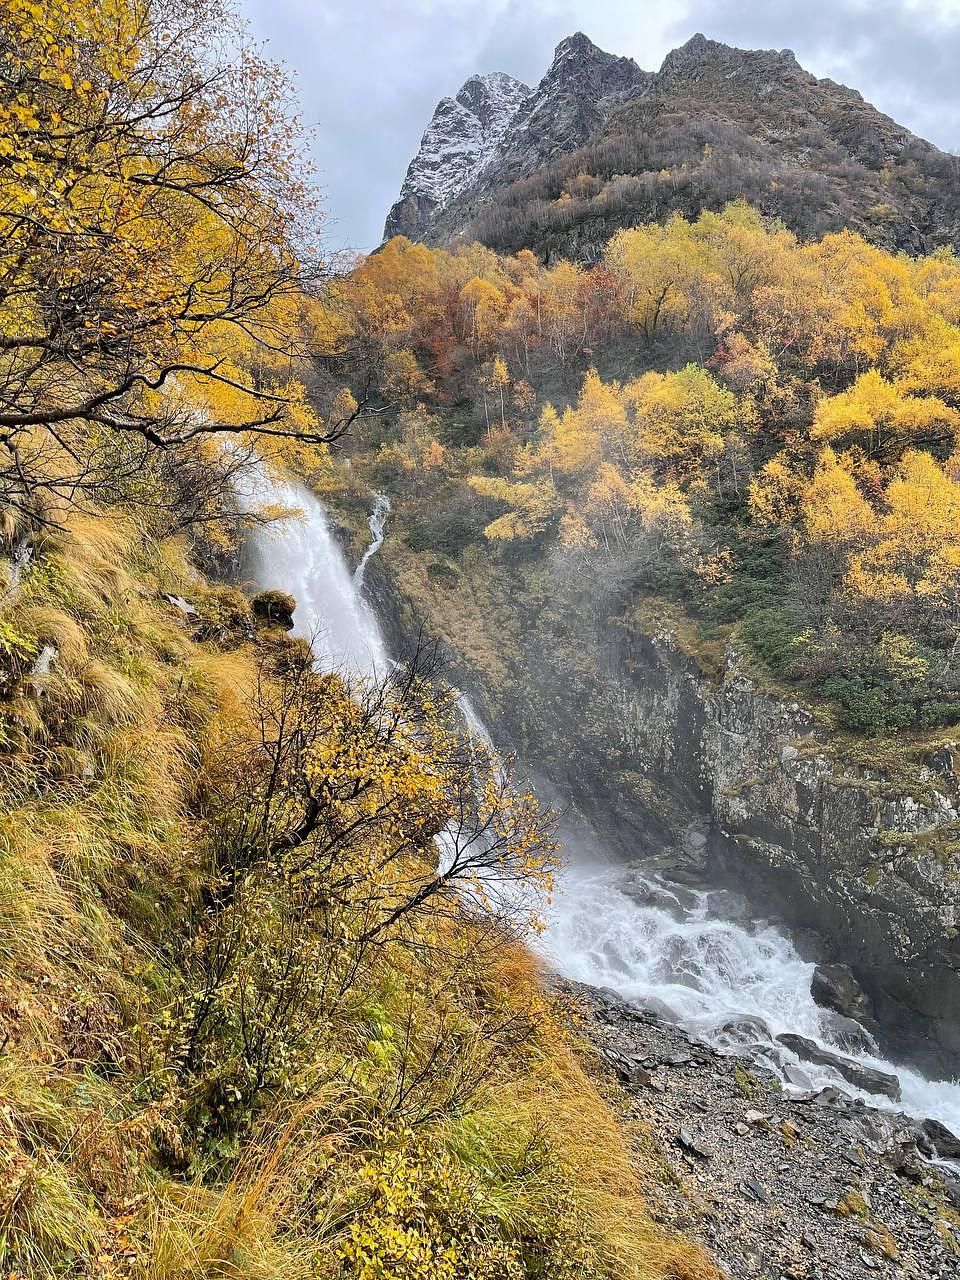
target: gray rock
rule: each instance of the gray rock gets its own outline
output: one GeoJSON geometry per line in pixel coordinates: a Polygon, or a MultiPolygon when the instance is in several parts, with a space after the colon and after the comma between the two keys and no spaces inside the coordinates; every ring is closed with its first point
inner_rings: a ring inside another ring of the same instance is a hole
{"type": "Polygon", "coordinates": [[[783,1075],[788,1084],[803,1090],[812,1090],[812,1082],[809,1076],[798,1065],[791,1063],[785,1063],[781,1069],[783,1075]]]}
{"type": "Polygon", "coordinates": [[[708,1161],[712,1154],[704,1148],[686,1129],[681,1129],[677,1136],[678,1142],[683,1149],[704,1161],[708,1161]]]}
{"type": "Polygon", "coordinates": [[[923,1132],[929,1139],[937,1155],[945,1159],[960,1160],[960,1138],[943,1124],[935,1119],[926,1119],[921,1126],[923,1132]]]}
{"type": "Polygon", "coordinates": [[[185,615],[189,617],[198,617],[199,613],[194,605],[181,596],[164,593],[163,599],[176,608],[185,615]]]}
{"type": "Polygon", "coordinates": [[[872,1013],[869,999],[859,984],[848,966],[841,964],[821,964],[816,967],[811,984],[811,995],[818,1005],[832,1010],[850,1019],[870,1018],[872,1013]]]}
{"type": "Polygon", "coordinates": [[[877,1042],[867,1028],[853,1018],[827,1009],[822,1016],[823,1033],[828,1039],[845,1053],[877,1054],[877,1042]]]}
{"type": "Polygon", "coordinates": [[[714,1034],[728,1044],[755,1044],[759,1042],[772,1041],[773,1037],[772,1032],[767,1023],[757,1015],[743,1014],[728,1019],[717,1027],[714,1034]]]}
{"type": "Polygon", "coordinates": [[[679,1016],[667,1003],[657,997],[648,995],[636,998],[630,1002],[656,1021],[660,1021],[674,1026],[680,1021],[679,1016]]]}
{"type": "Polygon", "coordinates": [[[806,1061],[829,1068],[837,1072],[857,1088],[870,1093],[880,1094],[894,1101],[901,1101],[900,1083],[896,1076],[877,1070],[830,1052],[807,1038],[789,1033],[783,1033],[776,1037],[777,1041],[806,1061]]]}

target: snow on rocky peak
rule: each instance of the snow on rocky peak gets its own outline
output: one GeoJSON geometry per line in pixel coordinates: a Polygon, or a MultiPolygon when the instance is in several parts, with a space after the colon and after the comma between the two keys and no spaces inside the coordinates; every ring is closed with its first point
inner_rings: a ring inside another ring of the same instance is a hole
{"type": "Polygon", "coordinates": [[[497,156],[509,126],[520,105],[530,93],[529,87],[506,73],[497,72],[469,77],[454,98],[445,97],[440,101],[422,138],[418,153],[409,165],[399,199],[391,210],[386,223],[385,238],[397,234],[415,235],[434,212],[443,208],[464,191],[497,156]]]}

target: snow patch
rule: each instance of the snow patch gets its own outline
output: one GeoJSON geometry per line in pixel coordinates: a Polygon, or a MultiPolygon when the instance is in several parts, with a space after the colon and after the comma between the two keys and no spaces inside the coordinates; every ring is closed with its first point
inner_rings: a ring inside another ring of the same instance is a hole
{"type": "Polygon", "coordinates": [[[412,196],[426,198],[442,209],[469,187],[477,175],[497,156],[510,124],[520,105],[530,92],[529,87],[505,73],[497,72],[469,78],[454,98],[446,97],[441,100],[421,141],[420,149],[409,167],[401,192],[401,199],[412,196]]]}

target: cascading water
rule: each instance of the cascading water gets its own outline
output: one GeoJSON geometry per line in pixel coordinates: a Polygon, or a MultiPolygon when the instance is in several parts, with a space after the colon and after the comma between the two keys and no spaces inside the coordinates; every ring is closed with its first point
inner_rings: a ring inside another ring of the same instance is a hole
{"type": "MultiPolygon", "coordinates": [[[[837,1030],[833,1015],[817,1006],[809,993],[813,965],[804,961],[787,938],[770,925],[742,925],[721,917],[723,895],[681,889],[656,877],[646,877],[604,861],[588,835],[576,833],[567,840],[569,866],[540,946],[557,969],[571,978],[618,991],[624,998],[661,1000],[690,1031],[723,1049],[735,1048],[725,1024],[746,1017],[761,1019],[773,1037],[785,1031],[802,1035],[870,1067],[897,1074],[902,1085],[902,1109],[920,1118],[932,1116],[960,1132],[960,1084],[928,1081],[908,1068],[888,1063],[867,1050],[853,1051],[837,1030]]],[[[360,595],[364,569],[382,544],[389,503],[379,500],[370,519],[371,541],[353,579],[332,534],[322,504],[303,487],[263,481],[259,498],[302,510],[302,520],[285,525],[279,537],[261,529],[252,536],[250,570],[263,587],[280,587],[296,596],[296,631],[313,639],[319,659],[365,677],[388,670],[389,661],[377,620],[360,595]]],[[[856,1092],[827,1068],[810,1066],[771,1041],[760,1047],[773,1069],[798,1068],[816,1085],[829,1084],[856,1092]]],[[[461,694],[460,707],[471,730],[490,747],[492,739],[467,698],[461,694]]],[[[884,1104],[874,1095],[862,1095],[874,1104],[884,1104]]]]}
{"type": "Polygon", "coordinates": [[[332,534],[321,502],[303,486],[272,481],[263,476],[259,482],[257,498],[302,511],[302,519],[284,523],[282,527],[260,529],[250,540],[249,569],[254,579],[265,586],[278,586],[292,594],[297,602],[294,631],[312,640],[318,661],[361,676],[387,671],[389,661],[376,617],[361,597],[332,534]]]}
{"type": "MultiPolygon", "coordinates": [[[[725,1024],[751,1017],[761,1019],[773,1037],[788,1032],[804,1036],[847,1058],[898,1077],[902,1091],[901,1109],[918,1118],[934,1117],[960,1133],[960,1083],[929,1081],[910,1068],[883,1060],[875,1053],[849,1047],[840,1018],[816,1005],[810,993],[814,965],[803,960],[789,939],[770,925],[747,926],[717,917],[714,902],[722,909],[724,895],[683,889],[655,877],[645,878],[598,860],[585,863],[574,858],[541,945],[557,969],[576,980],[615,990],[626,999],[662,1001],[686,1029],[723,1050],[735,1049],[738,1037],[725,1029],[725,1024]]],[[[774,1042],[747,1035],[760,1049],[760,1056],[782,1074],[787,1064],[803,1073],[814,1087],[832,1085],[852,1093],[858,1092],[828,1068],[811,1065],[774,1042]]],[[[892,1105],[873,1094],[859,1094],[873,1105],[892,1105]]]]}
{"type": "Polygon", "coordinates": [[[353,575],[353,584],[358,592],[363,590],[365,570],[372,557],[381,549],[384,539],[387,520],[391,511],[391,504],[386,494],[376,493],[374,497],[374,503],[369,520],[371,539],[353,575]]]}

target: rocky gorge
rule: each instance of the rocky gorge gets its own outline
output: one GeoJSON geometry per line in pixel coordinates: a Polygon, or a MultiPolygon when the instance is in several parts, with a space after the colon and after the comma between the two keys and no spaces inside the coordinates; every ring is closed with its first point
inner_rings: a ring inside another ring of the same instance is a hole
{"type": "Polygon", "coordinates": [[[956,856],[960,800],[951,747],[940,743],[915,759],[867,760],[848,750],[816,712],[762,683],[732,648],[722,664],[703,662],[683,643],[681,625],[616,625],[582,617],[568,643],[558,645],[549,620],[525,617],[509,591],[525,641],[515,652],[506,602],[487,645],[512,665],[506,688],[495,685],[476,650],[466,654],[446,629],[444,609],[469,589],[439,585],[415,567],[397,539],[388,537],[381,558],[368,567],[368,588],[391,649],[402,651],[421,627],[442,642],[455,680],[469,693],[500,746],[517,752],[546,795],[583,818],[620,863],[662,871],[695,888],[732,888],[749,902],[752,911],[785,927],[810,962],[846,965],[858,994],[836,1006],[870,1028],[893,1057],[916,1062],[935,1077],[953,1078],[960,1060],[960,885],[956,856]]]}

